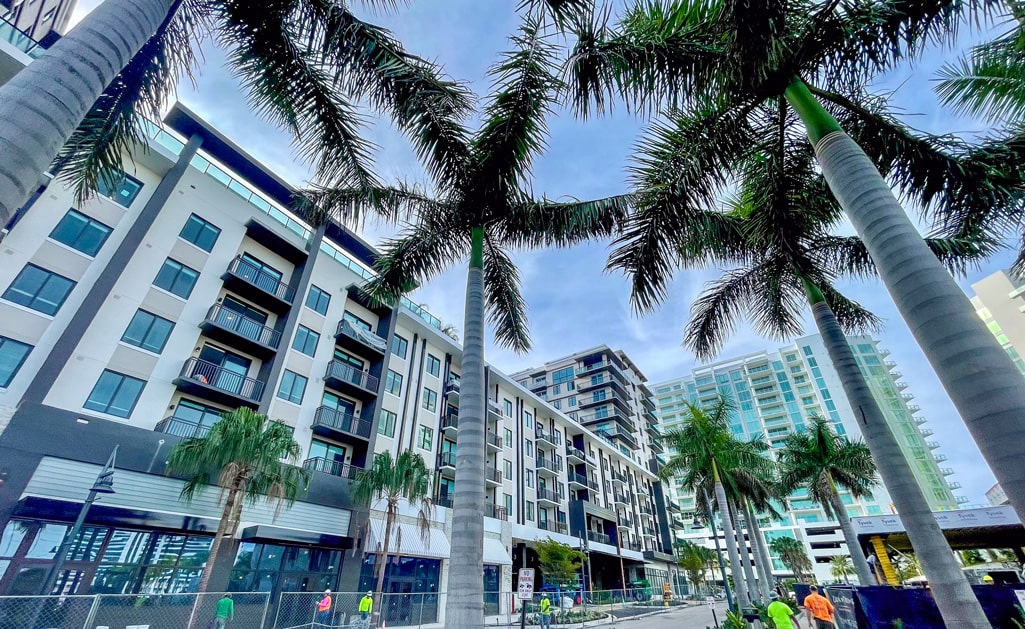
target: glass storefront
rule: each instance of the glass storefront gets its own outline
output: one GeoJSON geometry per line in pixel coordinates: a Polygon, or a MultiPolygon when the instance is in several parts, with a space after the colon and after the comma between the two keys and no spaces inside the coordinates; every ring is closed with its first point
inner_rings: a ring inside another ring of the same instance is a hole
{"type": "Polygon", "coordinates": [[[275,597],[282,592],[315,592],[327,589],[335,590],[343,558],[343,551],[305,547],[253,543],[245,542],[240,545],[228,587],[229,591],[246,592],[273,592],[275,597]]]}
{"type": "MultiPolygon", "coordinates": [[[[438,595],[441,566],[441,559],[435,559],[389,555],[386,566],[383,592],[390,595],[383,606],[384,618],[388,623],[403,624],[433,623],[437,622],[439,607],[445,603],[438,595]]],[[[372,554],[365,557],[361,568],[360,579],[360,591],[377,590],[374,571],[377,556],[372,554]]]]}

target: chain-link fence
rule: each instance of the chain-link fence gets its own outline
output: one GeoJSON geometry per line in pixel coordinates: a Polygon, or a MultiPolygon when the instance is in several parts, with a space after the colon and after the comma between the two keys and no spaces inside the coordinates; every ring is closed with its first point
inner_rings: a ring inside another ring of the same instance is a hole
{"type": "Polygon", "coordinates": [[[267,624],[266,616],[270,600],[268,593],[206,593],[199,594],[52,596],[16,597],[0,597],[0,629],[98,629],[103,627],[122,629],[223,629],[227,627],[262,629],[267,624]],[[230,596],[232,604],[218,604],[226,596],[230,596]],[[220,614],[224,622],[217,621],[220,614]]]}
{"type": "Polygon", "coordinates": [[[421,593],[396,593],[376,594],[373,598],[369,613],[361,613],[361,609],[366,609],[367,605],[360,606],[367,592],[349,592],[331,593],[328,600],[323,592],[296,592],[282,594],[278,605],[274,629],[315,629],[338,628],[367,629],[381,626],[382,621],[389,627],[416,627],[440,624],[444,614],[445,595],[433,592],[421,593]]]}

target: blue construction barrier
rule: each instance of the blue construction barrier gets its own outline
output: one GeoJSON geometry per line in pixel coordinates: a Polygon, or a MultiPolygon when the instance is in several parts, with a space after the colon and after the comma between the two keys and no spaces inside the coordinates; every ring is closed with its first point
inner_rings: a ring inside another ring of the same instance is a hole
{"type": "MultiPolygon", "coordinates": [[[[885,586],[854,587],[846,586],[831,586],[826,589],[836,609],[835,616],[837,629],[892,629],[896,620],[900,619],[905,629],[935,629],[944,625],[930,589],[920,588],[901,588],[885,586]]],[[[1025,622],[1025,613],[1014,590],[1025,591],[1025,583],[1011,586],[999,585],[975,585],[973,589],[993,627],[997,629],[1019,629],[1025,622]]]]}

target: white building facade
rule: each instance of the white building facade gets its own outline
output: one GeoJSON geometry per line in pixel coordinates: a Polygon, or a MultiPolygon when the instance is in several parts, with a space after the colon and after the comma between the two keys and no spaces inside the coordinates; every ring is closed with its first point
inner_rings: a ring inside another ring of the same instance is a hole
{"type": "Polygon", "coordinates": [[[972,285],[973,294],[971,300],[978,314],[1021,372],[1025,375],[1025,297],[1025,280],[1012,272],[1001,270],[986,277],[972,285]]]}

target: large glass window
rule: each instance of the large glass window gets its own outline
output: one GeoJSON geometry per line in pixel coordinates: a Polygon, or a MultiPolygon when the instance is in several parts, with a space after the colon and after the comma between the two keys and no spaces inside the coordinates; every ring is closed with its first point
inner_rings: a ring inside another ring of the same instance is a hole
{"type": "Polygon", "coordinates": [[[403,377],[402,375],[392,370],[388,370],[385,381],[385,391],[390,394],[397,396],[400,395],[403,377]]]}
{"type": "Polygon", "coordinates": [[[440,359],[428,353],[426,363],[426,369],[428,373],[436,377],[440,377],[440,371],[441,363],[440,359]]]}
{"type": "Polygon", "coordinates": [[[394,437],[395,428],[397,417],[396,413],[383,409],[382,409],[379,416],[378,431],[379,434],[392,438],[394,437]]]}
{"type": "Polygon", "coordinates": [[[125,207],[129,207],[138,195],[144,184],[119,170],[107,176],[101,176],[98,181],[96,190],[102,196],[108,198],[125,207]]]}
{"type": "Polygon", "coordinates": [[[320,334],[304,326],[299,325],[293,341],[292,348],[311,357],[315,355],[316,348],[320,338],[320,334]]]}
{"type": "Polygon", "coordinates": [[[396,334],[392,338],[391,350],[393,354],[403,359],[407,358],[408,345],[408,341],[404,338],[396,334]]]}
{"type": "Polygon", "coordinates": [[[108,370],[104,370],[85,403],[84,408],[124,418],[129,417],[137,402],[146,383],[142,380],[108,370]]]}
{"type": "MultiPolygon", "coordinates": [[[[383,591],[393,595],[382,606],[381,612],[383,624],[401,626],[436,623],[439,611],[445,600],[439,595],[440,581],[441,561],[436,559],[389,555],[385,568],[383,591]]],[[[376,576],[374,570],[376,555],[371,553],[365,557],[360,574],[360,591],[376,589],[376,576]]]]}
{"type": "Polygon", "coordinates": [[[277,395],[280,398],[296,404],[301,404],[304,395],[308,380],[306,377],[286,369],[283,374],[277,395]]]}
{"type": "Polygon", "coordinates": [[[171,258],[167,258],[158,273],[153,284],[158,287],[182,298],[188,299],[198,279],[199,272],[171,258]]]}
{"type": "Polygon", "coordinates": [[[195,245],[205,251],[210,252],[218,239],[221,230],[216,226],[193,213],[187,221],[180,234],[181,238],[195,245]]]}
{"type": "Polygon", "coordinates": [[[305,304],[307,308],[309,308],[322,315],[326,315],[330,300],[330,295],[315,285],[311,285],[305,304]]]}
{"type": "Polygon", "coordinates": [[[13,379],[20,369],[33,347],[29,345],[6,337],[0,336],[0,388],[5,388],[9,386],[13,379]]]}
{"type": "Polygon", "coordinates": [[[433,429],[424,425],[420,425],[418,435],[418,446],[423,449],[430,451],[433,446],[433,429]]]}
{"type": "Polygon", "coordinates": [[[553,384],[559,384],[574,379],[574,367],[567,367],[553,372],[552,379],[553,384]]]}
{"type": "Polygon", "coordinates": [[[359,328],[372,333],[372,325],[368,322],[348,311],[343,312],[343,320],[348,322],[355,328],[359,328]]]}
{"type": "Polygon", "coordinates": [[[437,392],[427,387],[424,386],[422,396],[422,407],[427,410],[433,412],[437,411],[437,392]]]}
{"type": "Polygon", "coordinates": [[[162,352],[174,326],[173,322],[140,309],[133,317],[121,339],[124,342],[158,354],[162,352]]]}
{"type": "Polygon", "coordinates": [[[226,411],[186,399],[181,399],[178,403],[173,415],[174,417],[199,426],[209,427],[218,422],[226,411]]]}
{"type": "Polygon", "coordinates": [[[102,247],[111,232],[112,228],[71,208],[48,236],[53,240],[59,242],[91,257],[95,256],[102,247]]]}
{"type": "Polygon", "coordinates": [[[67,278],[32,264],[27,264],[14,280],[2,296],[4,300],[24,306],[47,315],[55,315],[75,286],[75,282],[67,278]]]}

